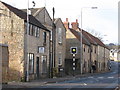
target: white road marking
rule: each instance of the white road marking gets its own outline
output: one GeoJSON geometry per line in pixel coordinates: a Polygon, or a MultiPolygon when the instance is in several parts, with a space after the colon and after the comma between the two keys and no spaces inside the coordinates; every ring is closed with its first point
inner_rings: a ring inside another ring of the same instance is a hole
{"type": "Polygon", "coordinates": [[[85,82],[84,85],[87,85],[85,82]]]}
{"type": "Polygon", "coordinates": [[[87,77],[90,78],[94,78],[92,77],[87,77]]]}
{"type": "Polygon", "coordinates": [[[105,77],[99,77],[97,78],[103,79],[105,77]]]}
{"type": "Polygon", "coordinates": [[[107,77],[110,78],[115,78],[113,77],[107,77]]]}

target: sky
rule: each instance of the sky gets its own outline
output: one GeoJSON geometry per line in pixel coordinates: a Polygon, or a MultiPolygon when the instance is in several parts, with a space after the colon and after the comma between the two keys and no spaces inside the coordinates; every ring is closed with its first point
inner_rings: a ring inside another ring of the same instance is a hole
{"type": "MultiPolygon", "coordinates": [[[[106,44],[110,43],[114,43],[117,44],[118,42],[118,3],[120,0],[33,0],[29,0],[29,7],[32,8],[33,6],[32,1],[34,1],[36,4],[34,8],[37,8],[46,7],[51,17],[52,17],[52,9],[54,6],[55,10],[55,18],[61,18],[63,22],[68,18],[69,22],[75,22],[77,18],[78,19],[79,25],[80,28],[81,26],[81,7],[82,9],[82,28],[87,31],[91,32],[95,31],[93,32],[99,33],[102,38],[103,38],[103,42],[106,44]],[[99,7],[96,9],[92,9],[89,7],[99,7]]],[[[28,0],[1,0],[13,6],[21,9],[26,8],[27,8],[28,3],[27,5],[28,0]]]]}

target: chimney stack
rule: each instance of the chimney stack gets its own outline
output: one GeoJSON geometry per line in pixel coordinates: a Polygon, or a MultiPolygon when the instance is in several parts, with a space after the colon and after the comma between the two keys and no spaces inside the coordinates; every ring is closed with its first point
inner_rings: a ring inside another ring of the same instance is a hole
{"type": "Polygon", "coordinates": [[[64,23],[65,28],[68,29],[69,29],[69,25],[68,18],[66,18],[66,21],[64,23]]]}
{"type": "Polygon", "coordinates": [[[72,29],[76,30],[77,28],[78,30],[79,26],[78,19],[76,19],[76,22],[72,22],[71,25],[72,25],[72,29]]]}

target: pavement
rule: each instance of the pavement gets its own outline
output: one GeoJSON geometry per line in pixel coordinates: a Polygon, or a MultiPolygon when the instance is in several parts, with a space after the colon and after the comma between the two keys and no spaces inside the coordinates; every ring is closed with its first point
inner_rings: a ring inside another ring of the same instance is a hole
{"type": "MultiPolygon", "coordinates": [[[[99,73],[87,73],[89,74],[85,74],[73,76],[68,76],[57,78],[50,78],[35,80],[33,80],[29,82],[18,82],[12,81],[14,82],[9,82],[6,84],[2,84],[2,88],[30,88],[35,87],[42,86],[49,83],[55,83],[59,82],[68,81],[76,78],[80,78],[88,76],[91,76],[97,74],[101,74],[99,73]]],[[[105,72],[100,72],[103,73],[107,73],[105,72]]]]}

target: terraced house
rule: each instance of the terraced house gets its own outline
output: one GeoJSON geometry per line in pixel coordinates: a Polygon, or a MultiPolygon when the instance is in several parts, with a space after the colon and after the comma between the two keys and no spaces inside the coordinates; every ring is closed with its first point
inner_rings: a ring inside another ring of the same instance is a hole
{"type": "Polygon", "coordinates": [[[49,63],[50,45],[50,31],[44,26],[34,17],[31,15],[29,15],[29,24],[27,24],[27,17],[27,13],[20,10],[5,3],[0,1],[0,33],[2,33],[2,39],[0,42],[0,43],[9,45],[8,46],[9,54],[9,79],[12,81],[19,81],[23,79],[29,80],[41,77],[42,78],[47,77],[49,74],[49,63]],[[29,26],[28,32],[27,30],[27,25],[29,26]]]}
{"type": "MultiPolygon", "coordinates": [[[[64,72],[64,64],[65,58],[66,42],[66,28],[65,28],[63,23],[61,19],[59,18],[54,18],[54,20],[51,18],[48,12],[45,7],[41,7],[43,8],[31,8],[30,11],[31,9],[31,14],[39,21],[45,26],[46,26],[49,31],[50,29],[50,36],[51,34],[50,38],[51,36],[50,41],[50,48],[51,46],[50,52],[50,56],[52,63],[51,68],[53,68],[54,74],[56,76],[60,75],[59,74],[64,72]],[[55,24],[53,25],[53,22],[55,24]],[[52,27],[54,26],[55,26],[56,27],[52,27]]],[[[26,9],[24,9],[22,10],[26,12],[26,9]]]]}
{"type": "MultiPolygon", "coordinates": [[[[71,25],[72,25],[72,29],[69,28],[69,23],[67,18],[65,22],[64,23],[64,24],[67,30],[66,35],[66,54],[67,52],[66,57],[66,68],[74,66],[72,64],[72,60],[73,58],[71,53],[70,52],[70,48],[73,47],[77,47],[78,49],[78,53],[77,53],[75,58],[78,60],[75,60],[80,62],[76,62],[76,70],[77,72],[88,73],[92,73],[93,71],[98,72],[104,71],[108,70],[108,66],[107,66],[109,58],[109,50],[106,46],[106,45],[101,42],[98,38],[89,33],[84,30],[82,30],[82,52],[79,51],[81,51],[80,48],[80,44],[81,40],[80,42],[81,35],[80,37],[81,29],[79,28],[79,24],[77,19],[76,22],[72,22],[71,25]],[[80,57],[80,53],[82,53],[82,60],[80,57]],[[79,69],[77,71],[77,67],[78,65],[79,69]],[[96,70],[93,70],[94,69],[96,70]]],[[[71,67],[71,71],[73,71],[72,69],[71,67]]],[[[66,73],[70,73],[69,71],[66,73]]]]}
{"type": "Polygon", "coordinates": [[[80,53],[81,46],[80,48],[81,43],[81,39],[80,39],[81,37],[79,31],[78,33],[79,28],[78,27],[78,22],[76,25],[76,22],[72,22],[72,28],[69,28],[69,26],[68,17],[64,23],[65,26],[67,30],[66,35],[66,59],[65,64],[66,72],[65,70],[66,74],[72,74],[73,70],[72,71],[73,67],[73,57],[70,50],[71,47],[77,47],[77,53],[75,57],[76,58],[75,61],[75,73],[80,74],[81,72],[83,73],[88,72],[90,71],[89,67],[90,69],[90,64],[89,66],[90,60],[90,44],[86,38],[84,37],[82,37],[83,44],[82,42],[83,49],[82,53],[83,57],[83,61],[81,61],[81,56],[80,58],[81,51],[80,53]],[[84,56],[86,55],[87,57],[84,56]],[[81,64],[82,62],[82,65],[81,64]],[[82,70],[81,68],[82,67],[82,70]]]}

